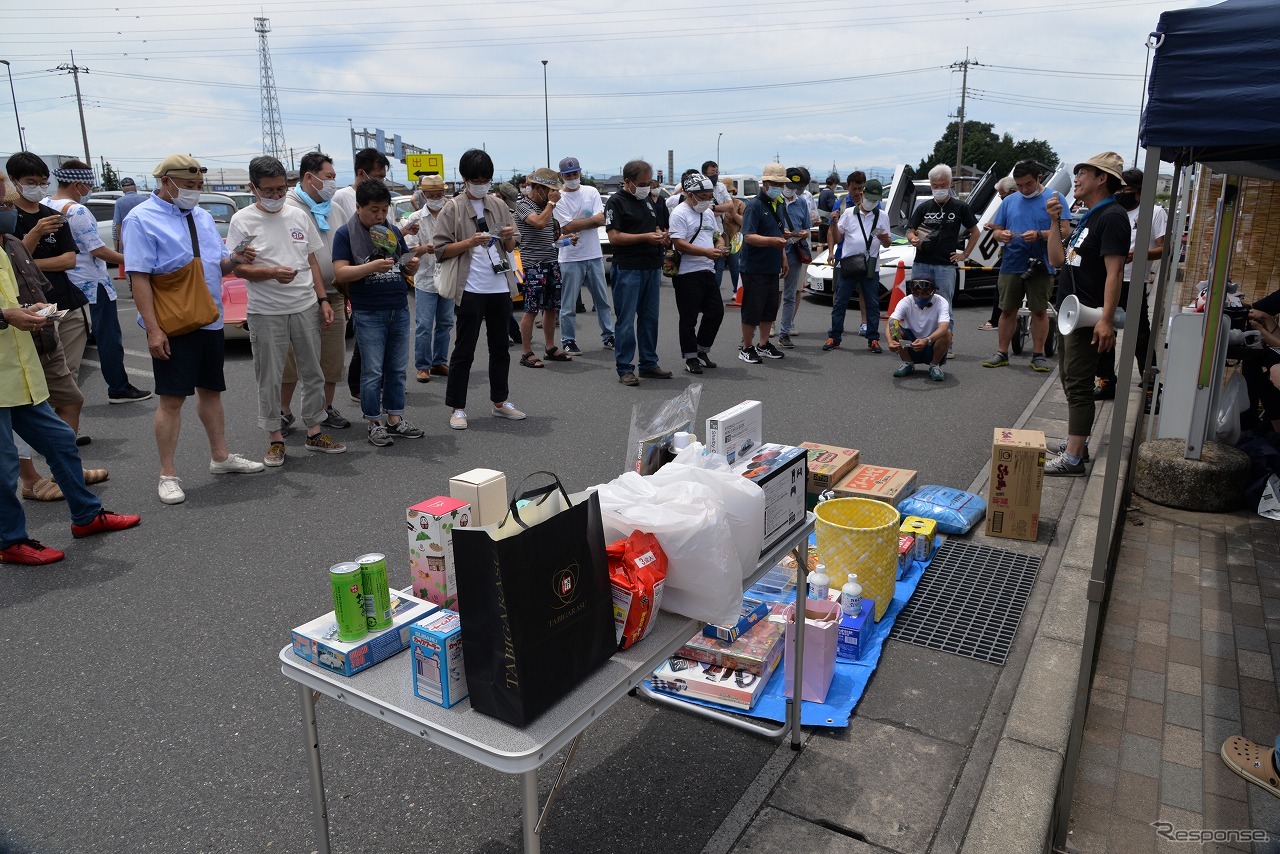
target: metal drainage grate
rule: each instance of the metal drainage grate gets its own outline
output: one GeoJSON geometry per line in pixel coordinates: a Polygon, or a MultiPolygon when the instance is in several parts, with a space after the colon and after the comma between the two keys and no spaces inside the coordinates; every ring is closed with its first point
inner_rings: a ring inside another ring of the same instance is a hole
{"type": "Polygon", "coordinates": [[[890,633],[890,638],[999,665],[1004,664],[1040,565],[1040,558],[971,544],[948,541],[939,550],[910,600],[899,615],[890,633]]]}

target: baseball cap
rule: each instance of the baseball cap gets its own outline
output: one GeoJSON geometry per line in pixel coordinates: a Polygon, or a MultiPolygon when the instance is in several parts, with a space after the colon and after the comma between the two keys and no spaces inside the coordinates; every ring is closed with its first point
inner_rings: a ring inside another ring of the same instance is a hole
{"type": "Polygon", "coordinates": [[[682,183],[682,190],[687,193],[698,192],[708,192],[714,190],[714,185],[712,181],[704,175],[697,172],[695,172],[685,177],[682,183]]]}
{"type": "Polygon", "coordinates": [[[538,168],[527,176],[529,182],[552,188],[557,188],[560,183],[560,176],[555,171],[548,168],[538,168]]]}
{"type": "Polygon", "coordinates": [[[805,184],[803,171],[796,167],[790,167],[786,169],[785,175],[788,183],[795,184],[805,184]]]}
{"type": "Polygon", "coordinates": [[[509,182],[503,182],[495,185],[494,190],[505,200],[510,203],[517,201],[519,197],[518,189],[514,185],[509,182]]]}
{"type": "Polygon", "coordinates": [[[581,171],[580,161],[574,157],[564,157],[559,163],[559,173],[564,174],[581,171]]]}
{"type": "Polygon", "coordinates": [[[198,175],[207,173],[207,168],[203,167],[195,158],[184,154],[172,154],[165,158],[153,171],[153,177],[159,178],[166,177],[172,177],[193,179],[198,175]]]}
{"type": "Polygon", "coordinates": [[[864,187],[864,197],[874,201],[878,201],[884,198],[885,192],[883,185],[879,180],[873,179],[867,182],[864,187]]]}
{"type": "Polygon", "coordinates": [[[125,177],[120,182],[122,187],[129,186],[137,187],[135,180],[129,177],[125,177]]]}

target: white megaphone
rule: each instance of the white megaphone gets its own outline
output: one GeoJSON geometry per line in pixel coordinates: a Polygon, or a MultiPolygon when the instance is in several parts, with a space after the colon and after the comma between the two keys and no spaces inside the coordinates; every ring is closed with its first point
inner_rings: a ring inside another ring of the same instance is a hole
{"type": "MultiPolygon", "coordinates": [[[[1074,294],[1066,297],[1057,315],[1059,333],[1067,335],[1078,328],[1091,328],[1102,318],[1102,309],[1082,305],[1074,294]]],[[[1114,316],[1113,327],[1117,329],[1124,329],[1125,311],[1121,308],[1117,308],[1114,316]]]]}

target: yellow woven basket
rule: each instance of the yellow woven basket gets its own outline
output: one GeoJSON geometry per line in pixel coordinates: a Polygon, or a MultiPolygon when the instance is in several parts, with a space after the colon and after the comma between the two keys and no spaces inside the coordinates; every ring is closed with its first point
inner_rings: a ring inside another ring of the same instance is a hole
{"type": "Polygon", "coordinates": [[[819,559],[824,563],[833,589],[838,589],[846,583],[849,572],[856,573],[864,595],[875,600],[874,617],[879,622],[895,594],[900,515],[894,507],[881,501],[854,497],[827,500],[816,506],[816,542],[819,559]]]}

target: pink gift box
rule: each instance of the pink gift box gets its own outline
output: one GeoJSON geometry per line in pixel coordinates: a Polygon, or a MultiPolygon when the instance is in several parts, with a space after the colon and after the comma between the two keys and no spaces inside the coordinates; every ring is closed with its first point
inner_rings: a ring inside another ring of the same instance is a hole
{"type": "MultiPolygon", "coordinates": [[[[805,634],[803,646],[802,700],[820,703],[825,701],[834,673],[841,610],[838,603],[827,600],[805,599],[805,634]]],[[[784,674],[785,696],[793,696],[796,618],[796,605],[789,605],[785,611],[787,622],[785,635],[784,674]]]]}

